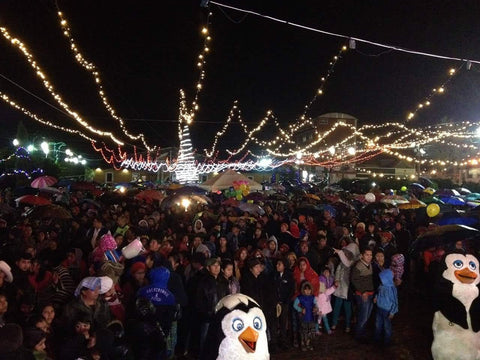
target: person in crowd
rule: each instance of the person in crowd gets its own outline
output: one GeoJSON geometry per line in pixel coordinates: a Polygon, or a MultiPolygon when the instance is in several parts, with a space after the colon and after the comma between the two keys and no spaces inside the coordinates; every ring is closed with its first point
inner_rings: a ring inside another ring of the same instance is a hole
{"type": "Polygon", "coordinates": [[[350,285],[351,277],[351,269],[360,256],[360,252],[357,243],[350,238],[343,237],[343,241],[341,243],[341,249],[334,249],[335,254],[338,255],[340,261],[335,272],[335,283],[336,289],[333,294],[335,298],[333,312],[331,329],[335,330],[337,326],[342,309],[344,310],[345,316],[345,332],[349,333],[351,329],[351,321],[353,309],[350,285]]]}
{"type": "Polygon", "coordinates": [[[240,282],[244,272],[248,269],[246,269],[246,264],[248,255],[248,251],[247,248],[243,247],[238,249],[235,253],[234,257],[235,271],[235,276],[240,282]]]}
{"type": "Polygon", "coordinates": [[[353,266],[351,276],[351,282],[354,292],[354,298],[357,308],[357,321],[355,331],[355,338],[359,341],[363,342],[367,340],[366,326],[371,314],[373,307],[374,288],[373,279],[373,268],[371,263],[373,257],[372,250],[367,247],[361,253],[360,260],[353,266]]]}
{"type": "Polygon", "coordinates": [[[209,327],[215,313],[215,307],[219,300],[230,293],[226,282],[222,281],[221,268],[221,261],[217,258],[211,258],[206,260],[206,267],[208,272],[199,282],[195,299],[194,307],[198,314],[200,321],[200,341],[199,350],[200,360],[205,356],[203,352],[206,345],[205,342],[209,327]]]}
{"type": "Polygon", "coordinates": [[[306,280],[304,280],[301,285],[301,290],[299,295],[294,299],[293,307],[299,315],[300,323],[300,342],[302,351],[313,350],[312,340],[315,329],[315,317],[318,311],[318,305],[315,297],[313,293],[312,285],[306,280]]]}
{"type": "Polygon", "coordinates": [[[100,295],[101,285],[101,279],[98,277],[87,277],[81,280],[74,293],[75,297],[72,301],[65,306],[62,316],[62,322],[63,334],[66,338],[66,340],[75,335],[75,329],[79,318],[84,318],[90,325],[90,329],[95,335],[97,344],[102,355],[107,356],[111,350],[112,340],[112,333],[106,328],[112,319],[109,306],[100,295]]]}
{"type": "Polygon", "coordinates": [[[394,243],[393,242],[393,234],[389,231],[384,231],[379,234],[380,236],[380,243],[377,248],[383,251],[385,259],[385,268],[389,268],[392,260],[392,256],[397,253],[397,249],[394,243]]]}
{"type": "Polygon", "coordinates": [[[391,321],[396,313],[398,312],[398,298],[396,286],[393,281],[394,277],[392,270],[386,269],[379,274],[381,284],[378,289],[374,298],[374,302],[376,305],[376,315],[375,324],[374,341],[385,346],[391,345],[392,331],[392,326],[391,321]]]}
{"type": "Polygon", "coordinates": [[[136,294],[140,288],[147,285],[146,274],[146,267],[145,263],[139,261],[132,264],[129,270],[129,276],[122,288],[123,297],[123,301],[125,308],[127,312],[131,312],[134,308],[135,298],[136,300],[136,294]]]}
{"type": "Polygon", "coordinates": [[[330,272],[330,268],[325,267],[321,273],[319,277],[320,285],[319,289],[319,293],[317,297],[318,313],[317,315],[318,319],[318,324],[319,326],[323,324],[323,329],[324,327],[326,333],[330,335],[332,332],[329,325],[328,314],[332,312],[331,296],[336,289],[334,282],[334,278],[330,272]]]}
{"type": "Polygon", "coordinates": [[[278,335],[280,347],[285,350],[289,349],[288,331],[290,326],[290,320],[291,316],[290,313],[293,305],[292,300],[295,290],[295,283],[292,272],[288,267],[288,261],[284,258],[278,258],[276,262],[276,272],[274,276],[275,285],[277,293],[278,301],[277,307],[281,313],[277,316],[278,320],[276,329],[278,330],[278,335]]]}
{"type": "Polygon", "coordinates": [[[382,249],[379,248],[375,250],[373,259],[372,264],[373,269],[373,273],[374,289],[376,290],[380,284],[380,280],[379,276],[380,272],[381,272],[386,269],[385,264],[385,257],[384,253],[382,249]]]}
{"type": "Polygon", "coordinates": [[[234,275],[234,264],[232,260],[228,259],[223,259],[221,262],[221,272],[228,286],[229,294],[233,294],[240,293],[240,284],[239,282],[234,275]]]}

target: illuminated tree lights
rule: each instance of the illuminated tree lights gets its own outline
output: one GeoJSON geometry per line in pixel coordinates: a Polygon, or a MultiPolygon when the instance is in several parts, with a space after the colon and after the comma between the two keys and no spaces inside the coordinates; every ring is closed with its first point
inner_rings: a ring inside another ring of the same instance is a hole
{"type": "Polygon", "coordinates": [[[177,162],[177,166],[175,170],[175,176],[177,181],[182,184],[198,182],[199,178],[195,164],[195,159],[193,153],[193,149],[190,137],[189,128],[186,123],[183,127],[180,138],[180,147],[177,162]]]}

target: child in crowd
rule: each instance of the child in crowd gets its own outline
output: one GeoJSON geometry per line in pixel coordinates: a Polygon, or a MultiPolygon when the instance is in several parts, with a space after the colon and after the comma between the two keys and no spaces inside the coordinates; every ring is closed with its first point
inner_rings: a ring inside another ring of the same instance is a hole
{"type": "Polygon", "coordinates": [[[379,274],[381,284],[378,289],[376,296],[374,298],[374,302],[377,306],[375,326],[374,340],[379,343],[382,341],[382,335],[383,337],[383,343],[385,346],[389,346],[391,342],[392,328],[391,320],[398,311],[398,301],[397,290],[393,281],[394,276],[392,270],[386,269],[379,274]]]}
{"type": "Polygon", "coordinates": [[[315,316],[318,310],[317,302],[315,297],[312,293],[312,285],[308,281],[304,281],[301,286],[301,294],[296,297],[293,305],[295,310],[299,313],[300,323],[300,331],[301,347],[302,351],[313,350],[312,341],[312,335],[315,329],[315,316]]]}
{"type": "MultiPolygon", "coordinates": [[[[334,284],[334,277],[332,276],[329,268],[325,267],[319,277],[320,285],[319,295],[316,298],[318,306],[318,324],[319,328],[323,321],[324,328],[327,334],[332,334],[332,330],[330,328],[328,319],[327,315],[332,311],[331,298],[331,294],[335,291],[336,287],[334,284]]],[[[319,330],[317,330],[317,335],[321,334],[319,330]]]]}

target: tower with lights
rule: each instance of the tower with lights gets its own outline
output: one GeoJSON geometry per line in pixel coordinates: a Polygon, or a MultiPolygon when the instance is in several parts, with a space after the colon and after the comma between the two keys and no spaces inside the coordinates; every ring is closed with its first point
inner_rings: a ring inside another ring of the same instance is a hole
{"type": "Polygon", "coordinates": [[[194,183],[198,182],[198,174],[193,153],[193,148],[190,136],[190,132],[188,124],[184,124],[180,132],[180,144],[175,173],[176,179],[179,183],[183,184],[190,183],[194,183]]]}

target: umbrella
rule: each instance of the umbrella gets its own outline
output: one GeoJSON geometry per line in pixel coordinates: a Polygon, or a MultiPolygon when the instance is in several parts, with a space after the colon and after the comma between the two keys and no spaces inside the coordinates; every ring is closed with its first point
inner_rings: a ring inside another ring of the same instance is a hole
{"type": "Polygon", "coordinates": [[[94,206],[98,208],[101,208],[101,204],[94,200],[92,199],[86,198],[82,200],[81,203],[87,203],[94,206]]]}
{"type": "Polygon", "coordinates": [[[284,194],[280,193],[275,193],[268,196],[267,200],[280,201],[285,201],[285,202],[289,200],[288,196],[284,194]]]}
{"type": "Polygon", "coordinates": [[[239,209],[245,212],[249,212],[249,213],[258,215],[262,215],[265,213],[264,209],[260,206],[256,204],[241,202],[238,206],[239,209]]]}
{"type": "Polygon", "coordinates": [[[429,187],[432,188],[436,188],[436,186],[434,182],[427,178],[423,177],[419,177],[419,183],[423,186],[427,188],[429,187]]]}
{"type": "Polygon", "coordinates": [[[204,195],[181,195],[176,194],[165,197],[164,199],[163,199],[160,205],[161,210],[165,210],[175,205],[179,206],[183,206],[182,203],[183,200],[186,199],[193,203],[201,204],[206,205],[211,204],[211,199],[204,195]]]}
{"type": "Polygon", "coordinates": [[[446,204],[458,206],[462,206],[465,205],[465,201],[461,198],[456,196],[452,196],[448,197],[440,197],[441,200],[446,204]]]}
{"type": "Polygon", "coordinates": [[[404,197],[400,195],[386,195],[379,201],[381,202],[394,205],[408,203],[409,201],[404,197]]]}
{"type": "Polygon", "coordinates": [[[96,190],[97,188],[97,184],[93,182],[83,181],[79,181],[71,184],[71,190],[80,191],[87,191],[96,190]]]}
{"type": "Polygon", "coordinates": [[[151,189],[146,190],[142,191],[135,195],[135,199],[140,200],[153,201],[151,200],[162,201],[165,196],[163,193],[157,190],[151,189]]]}
{"type": "Polygon", "coordinates": [[[425,186],[421,185],[423,184],[415,183],[413,183],[408,186],[412,189],[425,190],[425,186]]]}
{"type": "Polygon", "coordinates": [[[296,212],[300,214],[311,215],[318,215],[323,213],[323,208],[320,207],[313,204],[310,204],[306,203],[301,205],[295,210],[297,210],[296,212]]]}
{"type": "Polygon", "coordinates": [[[315,200],[319,201],[321,200],[319,196],[315,195],[316,194],[307,193],[305,196],[305,197],[315,200]]]}
{"type": "Polygon", "coordinates": [[[49,205],[44,205],[36,207],[32,209],[27,213],[27,217],[38,218],[52,218],[66,220],[72,218],[71,212],[62,206],[54,204],[47,204],[49,205]]]}
{"type": "Polygon", "coordinates": [[[208,191],[204,189],[197,186],[189,185],[179,188],[175,189],[173,193],[176,195],[204,195],[208,193],[208,191]]]}
{"type": "Polygon", "coordinates": [[[45,176],[41,176],[35,179],[31,182],[31,187],[36,188],[42,188],[50,186],[56,184],[58,180],[54,177],[46,175],[45,176]]]}
{"type": "Polygon", "coordinates": [[[239,203],[240,202],[233,197],[232,197],[222,202],[222,205],[229,206],[237,207],[239,203]]]}
{"type": "Polygon", "coordinates": [[[471,194],[467,194],[464,198],[469,201],[473,201],[478,200],[480,199],[480,193],[469,193],[471,194]]]}
{"type": "Polygon", "coordinates": [[[46,186],[47,187],[40,188],[39,191],[41,193],[53,194],[57,194],[61,193],[61,189],[60,191],[59,189],[54,187],[46,186]]]}
{"type": "Polygon", "coordinates": [[[416,209],[427,206],[427,204],[417,199],[413,198],[411,199],[410,199],[408,203],[400,204],[398,206],[399,209],[416,209]]]}
{"type": "Polygon", "coordinates": [[[480,231],[474,228],[465,225],[454,224],[444,225],[438,226],[432,230],[427,231],[418,237],[411,246],[410,251],[419,251],[436,246],[444,246],[452,244],[459,240],[463,240],[472,238],[476,238],[480,236],[480,231]]]}
{"type": "Polygon", "coordinates": [[[461,196],[461,195],[458,191],[454,189],[449,189],[446,188],[436,191],[435,195],[438,197],[440,197],[461,196]]]}
{"type": "Polygon", "coordinates": [[[439,205],[444,205],[445,203],[440,199],[434,196],[430,196],[426,197],[422,197],[422,201],[427,204],[435,203],[439,205]]]}
{"type": "Polygon", "coordinates": [[[469,189],[463,187],[455,189],[462,195],[467,195],[472,193],[469,189]]]}
{"type": "Polygon", "coordinates": [[[247,200],[260,201],[264,201],[265,199],[265,195],[259,192],[251,192],[244,197],[247,200]]]}
{"type": "Polygon", "coordinates": [[[29,195],[24,195],[14,200],[18,203],[23,203],[31,205],[44,205],[51,204],[51,201],[45,198],[34,195],[33,195],[27,194],[29,195]]]}

